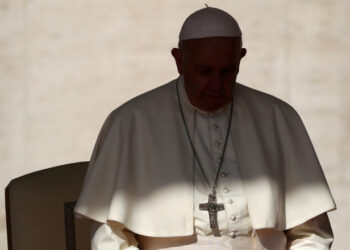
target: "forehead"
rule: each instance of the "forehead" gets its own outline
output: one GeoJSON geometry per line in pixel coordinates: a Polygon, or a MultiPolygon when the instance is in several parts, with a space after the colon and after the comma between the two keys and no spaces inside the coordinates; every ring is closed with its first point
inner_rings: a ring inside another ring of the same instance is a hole
{"type": "Polygon", "coordinates": [[[238,47],[241,47],[242,40],[241,37],[210,37],[206,38],[194,39],[185,40],[181,41],[184,46],[189,48],[193,47],[222,45],[238,47]]]}
{"type": "Polygon", "coordinates": [[[231,63],[235,61],[239,58],[241,49],[241,37],[210,37],[212,38],[195,39],[182,41],[182,47],[184,55],[184,58],[187,62],[199,64],[210,64],[215,63],[224,64],[231,63]]]}

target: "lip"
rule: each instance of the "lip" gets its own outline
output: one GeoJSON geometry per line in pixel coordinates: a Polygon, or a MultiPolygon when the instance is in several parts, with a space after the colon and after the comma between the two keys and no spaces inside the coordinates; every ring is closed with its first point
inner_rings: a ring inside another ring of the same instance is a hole
{"type": "Polygon", "coordinates": [[[222,98],[225,96],[222,94],[207,94],[208,97],[213,98],[222,98]]]}

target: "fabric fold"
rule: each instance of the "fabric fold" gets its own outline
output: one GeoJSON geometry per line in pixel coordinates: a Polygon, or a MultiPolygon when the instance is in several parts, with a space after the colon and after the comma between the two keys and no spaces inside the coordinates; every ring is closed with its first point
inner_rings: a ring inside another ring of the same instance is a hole
{"type": "MultiPolygon", "coordinates": [[[[103,125],[96,142],[81,194],[75,209],[77,213],[103,223],[109,220],[120,222],[133,232],[148,236],[184,236],[193,234],[193,155],[183,126],[176,96],[176,81],[184,81],[182,76],[149,92],[136,97],[114,110],[108,117],[103,125]]],[[[286,230],[322,213],[335,209],[335,204],[318,160],[307,132],[300,118],[294,109],[286,103],[272,96],[235,82],[234,87],[234,112],[231,135],[243,184],[253,228],[274,228],[280,230],[286,230]]]]}

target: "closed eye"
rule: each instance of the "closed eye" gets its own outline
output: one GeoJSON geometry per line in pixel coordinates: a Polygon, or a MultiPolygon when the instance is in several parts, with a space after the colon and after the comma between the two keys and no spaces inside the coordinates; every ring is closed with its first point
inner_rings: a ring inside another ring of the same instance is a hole
{"type": "Polygon", "coordinates": [[[235,72],[235,66],[231,66],[227,67],[221,70],[222,73],[225,74],[231,73],[235,72]]]}
{"type": "Polygon", "coordinates": [[[198,67],[198,72],[202,74],[206,74],[210,73],[210,68],[208,67],[200,67],[199,69],[198,67]]]}

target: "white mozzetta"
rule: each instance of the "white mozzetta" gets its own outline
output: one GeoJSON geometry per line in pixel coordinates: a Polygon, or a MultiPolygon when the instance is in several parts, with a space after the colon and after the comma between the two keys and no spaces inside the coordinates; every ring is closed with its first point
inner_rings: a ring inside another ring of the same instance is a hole
{"type": "MultiPolygon", "coordinates": [[[[93,152],[82,192],[75,211],[104,224],[109,220],[118,221],[137,234],[156,237],[193,235],[194,231],[193,212],[193,155],[184,130],[179,111],[174,80],[169,83],[135,98],[113,111],[108,117],[101,130],[93,152]]],[[[273,228],[280,230],[288,229],[300,224],[322,213],[335,209],[335,205],[320,165],[302,121],[294,109],[279,99],[237,83],[234,89],[234,111],[231,132],[232,142],[236,153],[237,163],[246,197],[251,224],[254,229],[273,228]]],[[[190,117],[188,121],[190,131],[194,131],[190,117]]],[[[177,79],[183,82],[183,76],[177,79]]]]}

